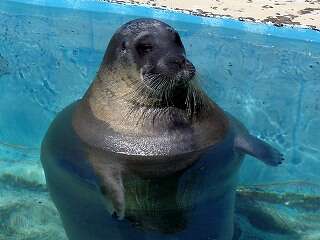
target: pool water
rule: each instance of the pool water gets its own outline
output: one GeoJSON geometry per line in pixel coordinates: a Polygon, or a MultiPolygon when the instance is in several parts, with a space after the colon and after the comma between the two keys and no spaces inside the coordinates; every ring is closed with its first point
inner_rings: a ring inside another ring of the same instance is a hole
{"type": "MultiPolygon", "coordinates": [[[[307,41],[235,29],[195,23],[168,19],[159,11],[150,11],[154,14],[149,16],[164,20],[178,30],[181,36],[189,58],[197,68],[203,88],[222,108],[231,113],[243,122],[251,132],[275,146],[284,153],[286,160],[284,164],[276,168],[266,166],[251,157],[247,157],[241,171],[236,221],[243,240],[252,239],[274,240],[281,239],[320,239],[320,56],[320,32],[317,41],[307,41]]],[[[137,10],[136,15],[118,14],[101,11],[89,11],[47,7],[17,3],[4,0],[0,5],[0,240],[45,239],[66,239],[57,211],[48,196],[44,175],[39,159],[39,149],[41,141],[50,123],[58,112],[83,95],[96,73],[108,42],[115,30],[122,24],[140,16],[137,10]]]]}

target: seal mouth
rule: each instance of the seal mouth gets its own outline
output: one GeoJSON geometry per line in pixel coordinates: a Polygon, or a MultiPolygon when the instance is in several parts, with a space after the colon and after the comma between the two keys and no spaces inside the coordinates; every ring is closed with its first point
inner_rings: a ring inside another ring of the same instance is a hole
{"type": "Polygon", "coordinates": [[[139,96],[143,103],[139,104],[146,104],[149,106],[153,106],[157,108],[165,109],[169,107],[177,108],[186,111],[188,117],[191,119],[198,116],[202,110],[205,110],[203,103],[203,97],[197,86],[197,82],[196,69],[192,63],[186,60],[184,64],[178,68],[175,64],[171,65],[168,61],[166,65],[160,65],[160,67],[153,65],[146,65],[142,68],[140,70],[141,85],[139,87],[139,96]]]}
{"type": "Polygon", "coordinates": [[[176,83],[175,84],[176,86],[180,86],[187,85],[194,79],[196,72],[195,67],[190,63],[191,64],[186,64],[184,69],[181,70],[175,74],[174,78],[173,78],[176,83]]]}
{"type": "Polygon", "coordinates": [[[147,67],[141,69],[141,77],[143,81],[147,88],[151,90],[158,91],[164,90],[173,89],[177,87],[183,87],[183,86],[187,87],[195,77],[196,73],[196,70],[194,66],[190,61],[186,60],[186,61],[183,67],[177,69],[176,66],[167,66],[167,71],[159,71],[155,68],[147,67]]]}

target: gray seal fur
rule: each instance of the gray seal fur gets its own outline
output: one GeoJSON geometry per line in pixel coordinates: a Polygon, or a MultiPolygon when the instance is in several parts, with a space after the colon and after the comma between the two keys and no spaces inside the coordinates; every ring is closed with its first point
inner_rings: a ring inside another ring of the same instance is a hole
{"type": "Polygon", "coordinates": [[[60,213],[67,234],[70,240],[135,239],[195,239],[207,239],[230,240],[233,235],[233,215],[238,171],[245,154],[249,154],[272,166],[280,164],[283,159],[282,155],[268,144],[249,134],[243,125],[233,117],[225,112],[207,96],[196,83],[196,71],[192,64],[186,57],[185,50],[177,32],[167,24],[153,19],[138,19],[125,24],[115,33],[110,42],[96,78],[82,99],[77,101],[63,110],[52,123],[42,143],[41,160],[43,165],[50,194],[60,213]]]}

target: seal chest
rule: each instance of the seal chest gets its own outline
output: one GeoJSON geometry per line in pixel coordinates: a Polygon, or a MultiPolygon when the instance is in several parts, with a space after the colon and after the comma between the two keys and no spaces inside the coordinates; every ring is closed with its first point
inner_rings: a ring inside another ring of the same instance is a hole
{"type": "Polygon", "coordinates": [[[52,123],[42,143],[41,161],[43,165],[50,194],[60,213],[68,238],[72,240],[133,239],[194,239],[195,234],[199,240],[206,239],[231,240],[233,235],[233,216],[237,176],[244,154],[250,154],[270,165],[278,165],[283,159],[279,152],[267,144],[251,135],[236,119],[227,114],[204,93],[197,83],[196,69],[186,56],[185,50],[178,33],[168,25],[155,19],[137,19],[126,24],[119,28],[110,41],[98,73],[84,97],[62,111],[52,123]]]}

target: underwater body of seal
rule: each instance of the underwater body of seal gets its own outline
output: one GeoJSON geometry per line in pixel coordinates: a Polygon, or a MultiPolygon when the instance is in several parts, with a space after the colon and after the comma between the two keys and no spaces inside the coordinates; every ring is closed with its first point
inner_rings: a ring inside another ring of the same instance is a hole
{"type": "MultiPolygon", "coordinates": [[[[50,210],[51,206],[46,200],[46,192],[37,153],[39,143],[49,123],[60,110],[75,99],[80,98],[94,77],[109,39],[117,27],[133,17],[124,17],[113,22],[112,28],[107,30],[106,18],[104,14],[93,16],[85,12],[74,13],[70,10],[35,8],[35,13],[22,5],[17,5],[1,18],[2,29],[1,36],[4,43],[1,47],[1,87],[6,87],[1,103],[2,112],[1,117],[1,141],[10,144],[1,145],[2,162],[1,183],[5,187],[1,189],[2,198],[1,219],[1,230],[0,238],[9,239],[13,234],[14,239],[21,239],[29,233],[32,239],[41,239],[49,232],[52,239],[63,239],[61,229],[56,231],[55,212],[50,210]],[[94,33],[95,39],[84,39],[81,29],[86,26],[86,19],[93,19],[95,24],[94,33]],[[23,232],[25,224],[32,225],[32,231],[23,232]],[[60,24],[50,21],[56,17],[65,24],[60,24]],[[15,54],[15,49],[24,49],[19,54],[15,54]],[[60,15],[52,17],[57,11],[60,15]],[[49,26],[58,30],[51,31],[49,26]],[[65,27],[67,21],[71,27],[65,27]],[[105,37],[98,37],[102,32],[105,37]],[[99,21],[103,22],[100,28],[99,21]],[[92,44],[86,44],[93,40],[92,44]]],[[[182,23],[170,22],[180,33],[189,60],[196,66],[197,72],[202,74],[202,84],[207,93],[222,106],[245,123],[251,129],[282,149],[288,157],[285,165],[280,168],[265,167],[257,161],[244,161],[245,166],[241,181],[256,182],[303,179],[316,182],[317,172],[317,151],[316,130],[312,128],[317,121],[316,112],[316,99],[317,85],[312,85],[320,74],[317,65],[319,54],[317,45],[304,43],[298,48],[294,41],[283,43],[271,39],[267,40],[258,36],[225,30],[202,27],[196,34],[182,23]],[[297,120],[295,128],[295,139],[289,133],[289,120],[292,115],[292,106],[287,104],[287,94],[295,92],[296,74],[301,82],[298,101],[302,100],[300,111],[305,111],[297,120]],[[260,86],[257,91],[247,94],[250,80],[256,78],[261,79],[260,71],[273,74],[273,88],[280,90],[283,85],[288,92],[270,92],[260,86]],[[303,135],[296,133],[307,122],[308,139],[304,138],[304,146],[298,149],[292,145],[291,140],[298,144],[303,135]],[[262,60],[274,58],[269,53],[271,49],[279,57],[274,61],[273,67],[278,66],[281,70],[271,71],[262,60]],[[203,40],[205,36],[214,36],[214,45],[207,43],[211,50],[206,50],[196,43],[199,39],[203,40]],[[241,66],[237,67],[237,43],[242,46],[245,58],[238,62],[241,66]],[[287,86],[286,77],[293,79],[292,87],[287,86]],[[305,159],[308,159],[309,168],[304,167],[305,159]],[[256,65],[247,63],[256,61],[256,65]],[[241,41],[237,36],[246,39],[241,41]],[[311,121],[305,120],[308,115],[311,121]],[[233,39],[232,45],[227,43],[233,39]],[[280,82],[280,76],[285,76],[280,82]],[[299,164],[299,169],[293,167],[299,164]],[[210,59],[211,54],[216,57],[210,59]]],[[[281,231],[262,234],[260,231],[269,231],[260,227],[259,232],[250,233],[263,239],[299,239],[295,237],[286,238],[286,234],[281,231]]],[[[174,217],[181,220],[175,230],[179,230],[187,223],[188,217],[176,211],[174,217]]],[[[150,221],[151,215],[146,219],[141,219],[136,229],[141,229],[141,223],[151,222],[150,228],[159,223],[150,221]]],[[[285,227],[299,229],[300,224],[289,224],[285,227]]],[[[120,222],[119,231],[126,228],[121,224],[126,220],[115,220],[120,222]]],[[[310,234],[316,240],[317,232],[312,230],[310,234]]],[[[248,236],[249,232],[244,232],[241,237],[248,236]]],[[[164,223],[160,229],[168,228],[164,223]]],[[[260,225],[252,222],[255,228],[260,225]]],[[[109,214],[107,205],[105,214],[109,214]]],[[[148,239],[157,239],[150,235],[148,239]]],[[[308,232],[301,232],[303,237],[308,232]]],[[[288,185],[282,187],[288,190],[288,185]]],[[[315,186],[310,190],[315,192],[315,186]]],[[[198,232],[193,232],[196,237],[198,232]]]]}

